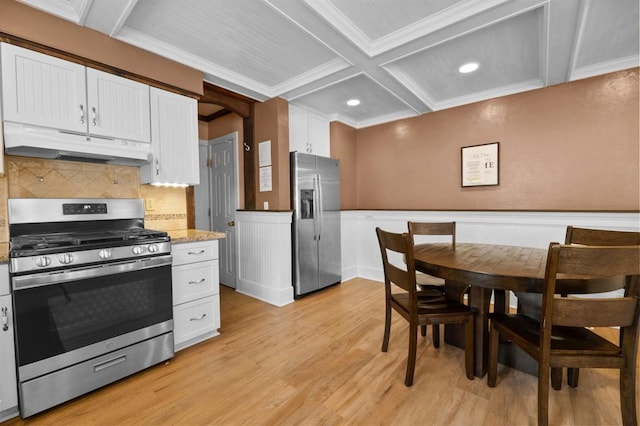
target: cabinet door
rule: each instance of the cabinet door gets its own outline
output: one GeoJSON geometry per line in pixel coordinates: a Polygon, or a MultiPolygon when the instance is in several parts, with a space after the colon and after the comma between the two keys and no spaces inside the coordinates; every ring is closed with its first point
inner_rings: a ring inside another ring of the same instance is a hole
{"type": "Polygon", "coordinates": [[[174,183],[195,185],[199,183],[198,150],[197,100],[155,88],[150,88],[151,108],[151,128],[153,161],[150,165],[142,168],[141,177],[143,183],[174,183]]]}
{"type": "MultiPolygon", "coordinates": [[[[11,299],[10,295],[0,296],[0,399],[0,412],[8,409],[17,406],[17,394],[15,368],[14,339],[13,338],[13,320],[11,299]],[[7,330],[4,329],[6,323],[7,330]]],[[[9,279],[3,277],[0,279],[9,279]]]]}
{"type": "Polygon", "coordinates": [[[3,120],[48,127],[77,132],[87,132],[87,113],[85,79],[85,67],[77,64],[12,45],[1,44],[3,120]]]}
{"type": "Polygon", "coordinates": [[[309,116],[308,128],[309,136],[309,144],[313,154],[328,157],[330,156],[330,127],[329,120],[320,116],[310,113],[309,116]]]}
{"type": "Polygon", "coordinates": [[[307,153],[309,146],[309,129],[308,112],[302,109],[289,105],[289,124],[290,128],[289,135],[289,152],[298,152],[307,153]]]}
{"type": "Polygon", "coordinates": [[[145,142],[150,142],[150,119],[149,86],[141,83],[93,69],[87,67],[88,116],[89,134],[121,139],[145,142]]]}

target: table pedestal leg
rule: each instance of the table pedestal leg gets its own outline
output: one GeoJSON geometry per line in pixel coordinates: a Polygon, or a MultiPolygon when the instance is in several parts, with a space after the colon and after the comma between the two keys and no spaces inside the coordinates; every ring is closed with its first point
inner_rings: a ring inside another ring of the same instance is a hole
{"type": "MultiPolygon", "coordinates": [[[[477,312],[474,321],[474,374],[478,377],[482,377],[486,374],[487,370],[488,336],[488,318],[490,299],[492,290],[485,288],[472,286],[470,291],[469,302],[470,306],[476,308],[477,312]]],[[[464,331],[462,326],[458,324],[445,325],[445,342],[460,347],[464,347],[464,331]]],[[[466,286],[453,282],[447,281],[445,285],[445,291],[448,296],[457,300],[461,300],[460,293],[460,288],[466,288],[466,286]]]]}

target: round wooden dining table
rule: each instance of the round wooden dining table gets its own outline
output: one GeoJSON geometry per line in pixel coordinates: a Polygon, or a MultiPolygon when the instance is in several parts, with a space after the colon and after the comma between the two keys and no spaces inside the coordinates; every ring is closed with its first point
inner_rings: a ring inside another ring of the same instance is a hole
{"type": "MultiPolygon", "coordinates": [[[[474,374],[479,377],[483,377],[487,370],[488,334],[488,317],[491,296],[494,292],[494,311],[503,311],[508,308],[508,290],[518,293],[543,293],[547,253],[547,249],[514,246],[470,243],[442,244],[419,244],[414,247],[415,270],[445,279],[445,292],[447,296],[461,301],[468,287],[470,288],[468,304],[477,310],[474,325],[474,374]]],[[[566,275],[557,277],[556,293],[575,294],[584,292],[585,286],[590,286],[590,291],[604,292],[612,290],[612,281],[585,276],[570,276],[566,275]]],[[[455,326],[447,326],[445,330],[445,342],[461,346],[463,339],[455,326]]],[[[525,366],[529,362],[515,359],[509,364],[516,367],[520,365],[525,366]]]]}

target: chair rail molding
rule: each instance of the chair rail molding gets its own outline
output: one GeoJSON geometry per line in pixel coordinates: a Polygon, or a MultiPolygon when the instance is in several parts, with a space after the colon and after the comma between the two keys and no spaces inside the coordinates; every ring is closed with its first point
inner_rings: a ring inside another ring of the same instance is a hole
{"type": "Polygon", "coordinates": [[[277,306],[282,306],[294,302],[291,271],[292,259],[291,231],[292,217],[292,212],[246,211],[236,211],[238,275],[237,276],[236,291],[277,306]]]}

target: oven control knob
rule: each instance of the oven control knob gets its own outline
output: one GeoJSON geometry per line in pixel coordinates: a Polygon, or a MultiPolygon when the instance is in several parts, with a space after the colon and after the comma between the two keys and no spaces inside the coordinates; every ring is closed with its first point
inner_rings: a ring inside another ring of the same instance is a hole
{"type": "Polygon", "coordinates": [[[133,255],[134,254],[138,255],[144,253],[144,246],[137,245],[132,248],[133,255]]]}
{"type": "Polygon", "coordinates": [[[49,257],[45,256],[39,256],[41,257],[37,257],[35,261],[37,266],[40,267],[45,267],[50,265],[51,264],[51,260],[49,257]]]}
{"type": "Polygon", "coordinates": [[[157,244],[150,244],[148,247],[148,251],[152,253],[158,252],[159,250],[159,248],[157,244]]]}
{"type": "Polygon", "coordinates": [[[62,254],[59,258],[59,262],[62,264],[68,264],[72,263],[74,259],[73,255],[69,254],[62,254]]]}
{"type": "Polygon", "coordinates": [[[111,257],[112,255],[112,254],[111,250],[107,249],[103,249],[99,251],[98,256],[102,259],[107,259],[111,257]]]}

